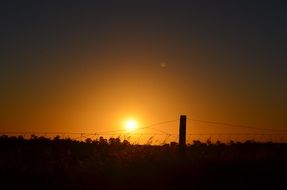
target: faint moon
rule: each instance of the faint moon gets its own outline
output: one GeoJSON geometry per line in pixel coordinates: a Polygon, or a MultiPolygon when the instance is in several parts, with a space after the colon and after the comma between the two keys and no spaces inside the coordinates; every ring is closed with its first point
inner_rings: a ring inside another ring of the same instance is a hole
{"type": "Polygon", "coordinates": [[[166,68],[167,66],[166,62],[161,62],[160,65],[161,68],[166,68]]]}

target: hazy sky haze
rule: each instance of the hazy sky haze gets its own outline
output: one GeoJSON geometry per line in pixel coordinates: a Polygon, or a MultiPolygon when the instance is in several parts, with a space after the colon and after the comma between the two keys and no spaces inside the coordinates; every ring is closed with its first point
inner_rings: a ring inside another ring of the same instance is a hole
{"type": "Polygon", "coordinates": [[[181,113],[195,118],[245,124],[263,127],[286,128],[287,122],[286,115],[287,111],[286,42],[287,22],[286,3],[282,1],[136,1],[90,1],[2,1],[0,5],[1,36],[0,71],[1,78],[0,117],[0,130],[5,131],[101,131],[121,128],[121,120],[132,115],[140,120],[143,125],[178,118],[181,113]]]}

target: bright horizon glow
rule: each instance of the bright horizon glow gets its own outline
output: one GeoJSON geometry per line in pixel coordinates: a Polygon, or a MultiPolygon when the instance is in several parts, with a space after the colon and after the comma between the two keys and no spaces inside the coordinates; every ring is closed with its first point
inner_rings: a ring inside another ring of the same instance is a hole
{"type": "Polygon", "coordinates": [[[138,127],[138,123],[135,119],[131,118],[129,119],[127,119],[124,123],[124,127],[128,132],[132,132],[136,130],[138,127]]]}

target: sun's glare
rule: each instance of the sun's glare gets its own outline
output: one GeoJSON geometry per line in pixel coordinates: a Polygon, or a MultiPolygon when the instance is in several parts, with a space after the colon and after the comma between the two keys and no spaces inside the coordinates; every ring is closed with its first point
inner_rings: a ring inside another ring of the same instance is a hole
{"type": "Polygon", "coordinates": [[[138,127],[138,122],[134,119],[128,119],[124,122],[124,126],[126,130],[130,132],[135,131],[138,127]]]}

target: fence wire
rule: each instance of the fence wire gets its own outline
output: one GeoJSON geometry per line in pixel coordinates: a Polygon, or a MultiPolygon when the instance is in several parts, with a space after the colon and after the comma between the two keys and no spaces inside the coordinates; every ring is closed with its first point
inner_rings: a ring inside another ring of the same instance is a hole
{"type": "MultiPolygon", "coordinates": [[[[133,144],[147,144],[156,145],[169,144],[173,142],[177,143],[179,139],[179,134],[146,133],[112,133],[108,134],[86,133],[41,133],[43,132],[35,133],[25,132],[11,133],[7,132],[5,133],[1,133],[2,136],[5,135],[10,137],[13,136],[17,137],[20,136],[26,139],[43,137],[53,139],[57,137],[63,139],[69,139],[81,141],[86,141],[87,139],[94,140],[98,140],[102,137],[108,140],[111,138],[119,138],[121,141],[126,140],[133,144]]],[[[259,142],[268,142],[287,143],[287,134],[245,134],[231,133],[227,134],[221,133],[211,133],[195,134],[190,133],[186,134],[186,144],[192,144],[196,141],[199,141],[203,143],[218,143],[240,142],[244,142],[248,140],[259,142]]]]}
{"type": "MultiPolygon", "coordinates": [[[[151,124],[143,127],[138,128],[137,132],[128,132],[125,130],[101,131],[93,133],[83,133],[61,132],[0,132],[0,135],[15,136],[20,136],[26,139],[37,137],[43,137],[52,139],[56,137],[64,139],[71,139],[80,141],[91,140],[99,140],[100,136],[108,140],[111,138],[118,138],[123,141],[126,140],[133,144],[148,144],[155,145],[168,144],[173,142],[177,143],[179,139],[179,135],[174,133],[170,133],[163,128],[167,126],[167,124],[179,122],[179,119],[173,119],[175,120],[170,120],[151,124]],[[149,132],[145,132],[141,129],[149,129],[149,131],[153,131],[154,133],[149,132]],[[160,129],[157,127],[161,127],[160,129]]],[[[287,130],[279,130],[268,128],[262,128],[250,126],[220,122],[202,120],[187,118],[189,122],[190,121],[204,123],[208,126],[209,125],[221,126],[233,128],[239,128],[253,130],[252,132],[248,133],[190,133],[186,134],[186,140],[187,144],[192,144],[199,141],[203,143],[216,143],[223,142],[221,143],[238,142],[244,142],[248,140],[259,142],[272,142],[287,143],[287,130]]],[[[178,126],[178,124],[172,124],[172,126],[175,130],[178,126]]]]}

